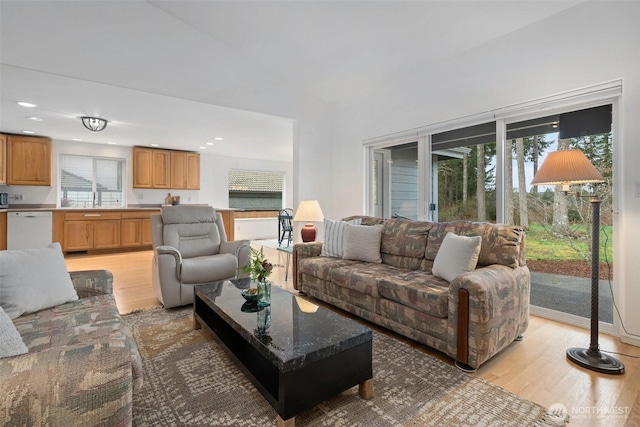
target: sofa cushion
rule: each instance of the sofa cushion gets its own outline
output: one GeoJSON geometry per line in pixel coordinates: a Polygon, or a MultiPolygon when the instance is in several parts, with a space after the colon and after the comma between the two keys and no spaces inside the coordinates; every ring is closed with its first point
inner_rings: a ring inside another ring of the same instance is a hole
{"type": "Polygon", "coordinates": [[[381,240],[381,247],[380,251],[383,262],[392,266],[405,269],[418,269],[424,256],[426,248],[429,230],[433,227],[434,223],[394,219],[389,219],[385,221],[381,240]]]}
{"type": "Polygon", "coordinates": [[[478,236],[469,237],[465,236],[459,236],[453,233],[448,232],[444,239],[439,251],[434,261],[432,272],[434,276],[442,278],[449,282],[461,274],[474,270],[477,264],[482,238],[478,236]]]}
{"type": "Polygon", "coordinates": [[[374,263],[381,263],[380,250],[380,244],[383,226],[379,225],[370,226],[354,225],[348,224],[345,229],[344,244],[344,251],[343,258],[347,259],[356,260],[374,263]]]}
{"type": "Polygon", "coordinates": [[[0,251],[0,304],[10,318],[14,319],[25,313],[31,313],[79,299],[66,267],[60,244],[56,242],[45,247],[37,249],[15,250],[0,251]]]}
{"type": "Polygon", "coordinates": [[[436,317],[443,318],[448,317],[448,303],[449,283],[443,279],[434,276],[420,270],[415,270],[411,271],[407,271],[393,275],[389,274],[379,280],[378,285],[378,291],[382,297],[396,302],[419,311],[436,317]]]}
{"type": "Polygon", "coordinates": [[[364,294],[369,295],[375,298],[379,298],[378,284],[381,278],[391,275],[399,274],[401,270],[395,268],[384,264],[365,264],[359,263],[335,268],[330,272],[331,282],[337,286],[354,290],[364,294]]]}
{"type": "Polygon", "coordinates": [[[361,219],[355,219],[347,221],[337,221],[324,218],[324,240],[321,251],[321,256],[335,257],[342,258],[344,251],[344,231],[347,224],[360,225],[361,219]]]}
{"type": "Polygon", "coordinates": [[[355,264],[360,265],[361,263],[357,261],[337,258],[315,256],[317,257],[304,258],[300,259],[297,264],[297,272],[306,274],[327,281],[331,281],[331,273],[334,269],[355,264]]]}
{"type": "Polygon", "coordinates": [[[79,345],[98,345],[105,342],[119,342],[121,346],[127,349],[129,353],[127,360],[131,368],[135,391],[139,390],[142,385],[142,362],[136,344],[126,323],[119,314],[113,295],[104,295],[85,298],[31,314],[22,316],[14,320],[15,325],[30,353],[35,353],[52,348],[58,348],[79,345]]]}
{"type": "Polygon", "coordinates": [[[28,350],[21,338],[15,326],[11,320],[0,306],[0,358],[9,357],[24,354],[28,352],[28,350]]]}

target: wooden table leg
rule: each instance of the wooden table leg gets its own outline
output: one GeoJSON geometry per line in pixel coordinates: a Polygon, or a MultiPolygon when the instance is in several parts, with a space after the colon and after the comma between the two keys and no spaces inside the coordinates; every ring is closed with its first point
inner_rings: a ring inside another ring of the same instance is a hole
{"type": "Polygon", "coordinates": [[[201,329],[201,325],[198,320],[197,320],[195,316],[193,318],[193,329],[196,330],[201,329]]]}
{"type": "Polygon", "coordinates": [[[359,384],[359,393],[360,397],[366,400],[372,399],[374,396],[374,389],[373,378],[371,378],[359,384]]]}
{"type": "Polygon", "coordinates": [[[292,417],[286,420],[283,420],[278,414],[277,419],[277,423],[278,427],[295,427],[295,417],[292,417]]]}

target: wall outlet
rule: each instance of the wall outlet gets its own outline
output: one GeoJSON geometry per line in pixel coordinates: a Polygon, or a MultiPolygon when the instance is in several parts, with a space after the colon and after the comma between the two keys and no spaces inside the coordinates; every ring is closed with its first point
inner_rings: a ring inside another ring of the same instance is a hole
{"type": "Polygon", "coordinates": [[[139,193],[138,195],[138,199],[141,200],[145,199],[144,198],[144,194],[143,193],[139,193]]]}
{"type": "Polygon", "coordinates": [[[15,199],[13,200],[23,200],[23,194],[14,194],[13,198],[15,199]]]}

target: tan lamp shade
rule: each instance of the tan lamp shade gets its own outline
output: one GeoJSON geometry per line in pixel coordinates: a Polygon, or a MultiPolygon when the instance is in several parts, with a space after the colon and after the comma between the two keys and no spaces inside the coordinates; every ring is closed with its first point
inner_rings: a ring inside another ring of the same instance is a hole
{"type": "Polygon", "coordinates": [[[595,183],[604,181],[603,177],[597,169],[596,169],[580,149],[571,149],[569,150],[560,150],[548,154],[532,181],[530,185],[563,185],[567,186],[571,184],[595,183]]]}

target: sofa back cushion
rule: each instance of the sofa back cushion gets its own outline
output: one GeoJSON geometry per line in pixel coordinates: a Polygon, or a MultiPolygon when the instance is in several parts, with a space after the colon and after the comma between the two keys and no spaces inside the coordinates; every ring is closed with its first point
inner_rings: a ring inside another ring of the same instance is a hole
{"type": "Polygon", "coordinates": [[[419,268],[424,257],[429,233],[434,224],[429,222],[414,221],[397,219],[389,219],[384,222],[381,244],[381,254],[383,263],[400,268],[415,270],[419,268]]]}
{"type": "Polygon", "coordinates": [[[163,231],[163,244],[176,248],[181,254],[183,258],[187,258],[212,255],[219,253],[220,244],[222,240],[216,220],[216,214],[212,207],[208,206],[173,206],[171,207],[163,207],[162,211],[163,231]]]}
{"type": "Polygon", "coordinates": [[[525,251],[524,230],[518,226],[511,226],[499,224],[483,223],[467,221],[451,221],[453,222],[438,223],[434,224],[429,233],[424,260],[420,268],[425,271],[430,272],[434,261],[446,234],[450,232],[464,236],[482,236],[482,242],[478,262],[478,267],[496,264],[500,264],[514,268],[525,264],[525,251]]]}

